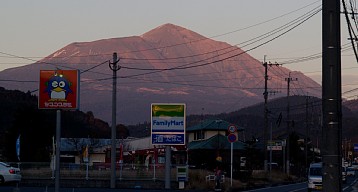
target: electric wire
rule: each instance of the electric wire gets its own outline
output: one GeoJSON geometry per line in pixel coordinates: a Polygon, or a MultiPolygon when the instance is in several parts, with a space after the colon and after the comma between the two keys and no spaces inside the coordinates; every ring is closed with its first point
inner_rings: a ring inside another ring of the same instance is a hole
{"type": "Polygon", "coordinates": [[[214,61],[201,64],[193,65],[191,65],[199,62],[195,62],[179,66],[170,68],[162,69],[154,71],[143,73],[133,75],[123,76],[121,78],[133,77],[151,74],[159,72],[167,71],[168,70],[187,69],[195,68],[213,64],[224,61],[224,60],[239,56],[243,54],[258,48],[262,46],[267,44],[267,43],[271,42],[284,35],[291,31],[297,27],[301,25],[309,19],[321,11],[321,9],[317,10],[306,18],[296,24],[292,27],[278,35],[264,42],[249,49],[225,58],[214,61]]]}
{"type": "Polygon", "coordinates": [[[355,10],[356,10],[355,5],[352,4],[356,4],[355,0],[354,1],[352,0],[348,1],[350,2],[351,12],[352,12],[351,15],[352,13],[351,18],[353,19],[355,26],[356,30],[358,30],[358,25],[357,20],[355,16],[356,15],[355,10]]]}
{"type": "Polygon", "coordinates": [[[345,2],[346,1],[342,0],[343,7],[344,9],[344,13],[346,20],[349,34],[351,42],[356,59],[357,63],[358,61],[358,55],[355,45],[354,41],[357,40],[357,36],[354,34],[352,26],[349,19],[348,14],[348,13],[345,2]],[[354,38],[353,36],[354,35],[354,38]]]}
{"type": "MultiPolygon", "coordinates": [[[[25,59],[31,60],[31,59],[23,57],[16,56],[8,54],[9,56],[22,58],[25,59]]],[[[5,54],[7,53],[0,52],[0,53],[5,54]]],[[[61,67],[65,67],[67,66],[63,66],[61,67]]],[[[221,61],[216,61],[219,62],[221,61]]],[[[90,70],[85,70],[88,71],[90,70]]],[[[93,68],[95,68],[94,66],[93,68]]],[[[33,61],[34,61],[34,60],[33,59],[33,61]]],[[[99,65],[100,65],[100,64],[99,63],[99,65]]],[[[190,68],[191,68],[191,67],[190,66],[190,68]]],[[[183,69],[184,69],[184,68],[183,67],[183,69]]]]}
{"type": "MultiPolygon", "coordinates": [[[[199,66],[188,66],[190,67],[181,68],[183,69],[190,68],[197,67],[199,66]]],[[[86,72],[96,67],[97,66],[94,67],[90,69],[86,70],[86,72]]],[[[98,66],[101,65],[100,63],[98,66]]],[[[266,41],[266,43],[267,43],[267,42],[266,41]]],[[[218,61],[217,60],[217,62],[218,62],[218,61]]],[[[205,65],[206,65],[206,64],[205,63],[205,65]]],[[[179,69],[180,69],[180,68],[179,67],[179,69]]]]}
{"type": "MultiPolygon", "coordinates": [[[[180,67],[175,67],[173,68],[179,69],[183,69],[187,68],[184,66],[187,66],[202,62],[207,60],[217,58],[215,57],[221,56],[238,50],[241,52],[240,53],[228,58],[232,58],[257,48],[259,47],[256,47],[252,48],[247,51],[240,50],[244,47],[251,45],[282,31],[287,28],[293,26],[293,27],[272,39],[267,41],[263,44],[265,44],[279,37],[295,28],[303,23],[321,11],[321,10],[320,6],[319,6],[303,15],[275,29],[252,39],[246,41],[241,44],[245,44],[244,45],[240,45],[240,48],[238,47],[231,46],[221,49],[210,52],[207,53],[211,53],[216,52],[227,49],[233,49],[231,50],[223,53],[204,59],[187,64],[179,66],[180,67]]],[[[132,67],[122,66],[122,68],[127,69],[140,70],[149,71],[153,71],[172,70],[167,68],[163,69],[144,68],[140,68],[132,67]]],[[[221,60],[217,61],[220,62],[221,60]]],[[[211,64],[212,62],[208,63],[211,64]]],[[[207,64],[202,64],[205,65],[207,64]]],[[[200,66],[202,65],[197,65],[200,66]]]]}
{"type": "MultiPolygon", "coordinates": [[[[313,5],[320,2],[320,0],[317,0],[304,6],[289,12],[283,14],[273,18],[263,21],[259,23],[228,32],[212,36],[199,39],[181,43],[165,46],[152,48],[150,49],[146,49],[131,51],[123,52],[123,54],[133,53],[138,52],[150,51],[152,50],[168,48],[182,45],[189,44],[204,40],[211,39],[218,37],[223,36],[241,31],[248,29],[267,23],[278,19],[294,13],[304,9],[313,5]]],[[[83,55],[69,56],[72,57],[94,57],[99,56],[110,55],[112,54],[93,54],[89,55],[83,55]]],[[[43,57],[38,57],[26,57],[29,58],[44,58],[43,57]]],[[[136,60],[135,58],[120,58],[123,59],[131,59],[136,60]]],[[[59,58],[70,58],[67,56],[65,57],[56,57],[59,58]]],[[[14,58],[10,56],[5,56],[5,57],[12,58],[14,58]]],[[[0,56],[0,57],[4,57],[4,56],[0,56]]],[[[77,43],[72,43],[75,44],[77,43]]],[[[188,56],[191,57],[193,56],[188,56]]],[[[18,57],[13,57],[16,58],[18,57]]],[[[144,59],[147,60],[149,59],[144,59]]]]}
{"type": "MultiPolygon", "coordinates": [[[[96,67],[102,65],[100,64],[84,71],[85,72],[86,72],[96,67]]],[[[19,57],[24,59],[33,60],[28,58],[23,57],[19,57]]],[[[8,56],[17,57],[19,56],[17,56],[8,54],[10,55],[8,56]]],[[[219,62],[221,61],[217,61],[215,62],[210,62],[213,63],[219,62]]],[[[61,67],[65,67],[69,68],[71,67],[63,66],[61,67]]],[[[193,68],[191,67],[185,67],[188,68],[193,68]]],[[[3,54],[7,54],[2,52],[1,52],[3,54]]],[[[58,65],[54,65],[57,67],[58,67],[58,65]]],[[[202,65],[206,65],[208,64],[204,64],[202,65]]],[[[108,75],[110,74],[106,74],[104,75],[108,75]]],[[[197,67],[199,66],[194,66],[197,67]]],[[[181,68],[184,69],[186,68],[181,68]]]]}

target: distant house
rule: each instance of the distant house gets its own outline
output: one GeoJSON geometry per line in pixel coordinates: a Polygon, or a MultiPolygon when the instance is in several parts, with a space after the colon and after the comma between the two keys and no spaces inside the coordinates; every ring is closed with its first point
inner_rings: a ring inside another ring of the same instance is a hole
{"type": "Polygon", "coordinates": [[[216,163],[228,164],[230,160],[230,154],[231,144],[228,139],[229,132],[228,130],[231,125],[237,128],[239,139],[233,143],[233,149],[235,154],[239,154],[239,152],[244,150],[246,144],[242,141],[244,128],[232,124],[226,121],[220,120],[205,120],[198,124],[193,126],[186,129],[188,140],[188,150],[189,164],[197,167],[209,169],[213,168],[218,164],[216,163]]]}
{"type": "Polygon", "coordinates": [[[189,127],[186,128],[186,131],[188,139],[188,143],[192,142],[193,141],[206,140],[214,136],[219,134],[225,136],[229,135],[228,134],[228,129],[230,125],[234,125],[236,127],[239,134],[239,140],[242,140],[243,136],[244,128],[238,126],[233,124],[226,121],[220,120],[219,119],[213,120],[208,119],[196,125],[189,127]]]}
{"type": "Polygon", "coordinates": [[[108,145],[110,145],[111,140],[109,139],[101,139],[81,138],[61,138],[61,163],[72,163],[77,164],[84,163],[84,152],[87,146],[88,146],[88,153],[90,154],[89,163],[91,166],[94,162],[95,163],[101,162],[99,163],[105,162],[106,156],[106,149],[108,145]]]}
{"type": "MultiPolygon", "coordinates": [[[[233,125],[227,121],[219,120],[204,120],[204,121],[194,126],[186,128],[186,132],[187,142],[185,146],[172,146],[172,158],[171,160],[173,164],[186,164],[187,162],[190,164],[213,164],[218,157],[222,158],[223,162],[227,162],[231,145],[228,139],[228,128],[233,125]],[[206,155],[209,158],[202,158],[206,155]]],[[[110,163],[111,139],[70,138],[61,138],[61,162],[66,162],[79,164],[84,162],[83,153],[86,146],[89,145],[89,164],[110,163]]],[[[152,164],[155,160],[156,163],[165,163],[165,146],[155,145],[157,146],[151,145],[151,137],[147,137],[143,138],[128,138],[123,140],[117,139],[116,161],[119,162],[120,154],[120,143],[123,143],[123,162],[128,163],[152,164]]],[[[234,125],[238,129],[239,141],[233,143],[235,153],[240,150],[244,150],[245,145],[242,141],[244,128],[234,125]]]]}
{"type": "MultiPolygon", "coordinates": [[[[80,138],[61,138],[61,163],[80,164],[85,162],[85,149],[88,145],[88,152],[89,156],[88,161],[89,165],[98,165],[106,167],[110,166],[111,156],[111,139],[102,139],[80,138]]],[[[155,158],[157,163],[165,163],[165,146],[161,146],[159,145],[155,146],[151,144],[151,137],[137,138],[132,138],[130,137],[126,139],[116,139],[116,162],[119,163],[121,159],[124,163],[132,163],[149,164],[153,163],[155,158]],[[122,144],[123,148],[122,159],[121,157],[120,144],[122,144]]],[[[177,146],[172,148],[173,155],[177,154],[178,148],[186,148],[177,146]]],[[[174,164],[176,161],[174,158],[174,164]]]]}

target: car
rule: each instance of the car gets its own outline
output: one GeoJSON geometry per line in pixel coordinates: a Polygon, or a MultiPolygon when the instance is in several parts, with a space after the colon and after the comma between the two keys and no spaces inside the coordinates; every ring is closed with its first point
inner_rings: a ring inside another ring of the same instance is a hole
{"type": "Polygon", "coordinates": [[[355,176],[355,169],[352,167],[348,167],[347,170],[347,176],[355,176]]]}
{"type": "Polygon", "coordinates": [[[345,183],[346,183],[347,179],[346,180],[347,174],[347,167],[343,166],[342,167],[342,182],[345,183]]]}
{"type": "Polygon", "coordinates": [[[352,163],[352,167],[354,170],[358,170],[358,163],[354,162],[352,163]]]}
{"type": "Polygon", "coordinates": [[[13,167],[6,163],[2,162],[0,162],[0,184],[11,182],[20,182],[22,177],[21,174],[20,169],[15,167],[13,167]]]}
{"type": "Polygon", "coordinates": [[[270,165],[271,165],[271,169],[274,170],[278,170],[279,168],[278,163],[274,162],[270,162],[272,163],[268,162],[267,164],[267,168],[270,169],[270,165]]]}
{"type": "Polygon", "coordinates": [[[321,162],[319,163],[314,163],[310,164],[310,165],[308,173],[308,190],[309,192],[315,190],[322,190],[322,164],[321,162]]]}

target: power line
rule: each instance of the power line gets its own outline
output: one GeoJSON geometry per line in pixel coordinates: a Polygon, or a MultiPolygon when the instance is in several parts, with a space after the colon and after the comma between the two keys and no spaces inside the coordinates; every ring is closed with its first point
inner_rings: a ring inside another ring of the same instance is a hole
{"type": "Polygon", "coordinates": [[[353,28],[350,22],[348,15],[348,13],[345,2],[346,1],[342,0],[343,8],[344,8],[344,12],[347,24],[349,34],[351,42],[356,60],[358,63],[358,55],[355,45],[355,41],[357,41],[358,39],[355,33],[354,32],[353,28]]]}
{"type": "MultiPolygon", "coordinates": [[[[188,66],[191,65],[212,59],[217,57],[223,55],[239,50],[241,52],[240,53],[230,57],[225,58],[225,60],[231,58],[235,57],[242,54],[255,49],[274,40],[287,33],[293,29],[297,27],[321,11],[321,8],[317,7],[309,12],[295,19],[294,20],[271,31],[249,40],[243,42],[245,45],[236,48],[233,46],[228,47],[201,54],[195,55],[194,56],[202,55],[205,54],[212,53],[228,49],[233,49],[231,50],[223,53],[204,59],[187,64],[182,65],[178,67],[174,67],[174,68],[179,69],[183,69],[187,68],[184,66],[188,66]],[[292,27],[286,31],[285,31],[273,38],[259,45],[247,50],[248,51],[242,51],[241,48],[252,44],[262,40],[279,32],[280,32],[289,27],[292,27]]],[[[168,70],[167,68],[165,69],[142,68],[129,67],[121,66],[125,69],[130,69],[148,71],[157,71],[168,70]]],[[[207,65],[207,64],[200,64],[196,66],[207,65]]],[[[178,59],[178,56],[177,58],[169,58],[172,59],[178,59]]],[[[212,62],[207,63],[212,65],[212,62]]],[[[220,63],[221,60],[216,61],[220,63]]]]}
{"type": "MultiPolygon", "coordinates": [[[[313,5],[320,2],[320,0],[315,1],[304,6],[289,12],[283,14],[273,18],[245,27],[228,32],[212,36],[199,39],[181,43],[165,46],[152,48],[150,49],[146,49],[131,51],[124,52],[121,54],[123,54],[148,51],[152,50],[168,48],[183,45],[189,44],[205,40],[227,35],[241,31],[248,29],[267,23],[278,19],[294,13],[304,9],[313,5]]],[[[77,55],[62,57],[55,57],[58,58],[65,58],[86,57],[97,57],[108,56],[112,54],[113,53],[109,53],[107,54],[97,54],[81,55],[77,55]]],[[[25,58],[30,58],[34,59],[39,58],[46,58],[48,57],[34,56],[29,56],[25,58]]],[[[11,56],[7,55],[9,56],[0,56],[0,57],[7,58],[20,58],[17,56],[11,56]]],[[[120,58],[123,59],[141,60],[142,59],[128,58],[120,58]]],[[[175,59],[179,59],[181,57],[179,57],[175,59]]],[[[79,44],[77,43],[71,43],[74,44],[79,44]]],[[[189,57],[194,57],[192,56],[186,56],[189,57]]],[[[151,60],[149,59],[143,59],[146,60],[151,60]]]]}
{"type": "Polygon", "coordinates": [[[282,36],[299,26],[312,17],[321,11],[321,9],[317,10],[306,18],[299,22],[292,27],[280,34],[256,46],[252,48],[245,51],[240,52],[240,53],[229,56],[225,58],[214,61],[201,64],[193,65],[201,61],[194,62],[187,64],[175,67],[162,69],[141,69],[144,70],[149,70],[152,72],[149,72],[138,74],[126,76],[125,76],[121,78],[133,77],[151,74],[155,73],[160,72],[171,70],[184,69],[189,69],[193,68],[200,67],[213,64],[219,62],[221,62],[227,59],[233,58],[258,48],[282,36]]]}
{"type": "MultiPolygon", "coordinates": [[[[223,61],[224,60],[229,58],[224,58],[224,59],[208,63],[206,63],[199,65],[187,67],[175,67],[171,69],[163,69],[161,70],[166,70],[181,69],[185,69],[190,68],[203,66],[214,63],[223,61]]],[[[0,52],[0,53],[14,57],[30,60],[37,62],[39,62],[32,59],[23,57],[21,57],[9,54],[2,52],[0,52]]],[[[182,66],[191,65],[199,62],[201,61],[196,61],[198,62],[190,63],[182,66]]],[[[70,68],[72,67],[64,66],[60,66],[66,68],[70,68]]],[[[42,63],[50,64],[52,63],[44,62],[42,63]]],[[[203,59],[205,60],[200,60],[202,61],[207,60],[207,59],[203,59]]],[[[239,54],[237,55],[239,55],[243,53],[245,52],[243,52],[239,54]]],[[[212,57],[208,59],[210,59],[215,57],[212,57]]],[[[60,65],[55,65],[56,67],[60,65]]],[[[268,41],[264,43],[270,42],[268,41]]],[[[234,56],[236,55],[232,56],[232,57],[236,57],[234,56]]],[[[263,45],[262,43],[260,46],[263,45]]],[[[85,71],[90,71],[88,70],[87,70],[85,71]]],[[[107,74],[106,74],[104,75],[109,75],[107,74]]],[[[259,46],[255,47],[256,48],[259,46]]],[[[311,16],[313,16],[312,14],[311,16]]],[[[226,54],[225,52],[224,54],[226,54]]],[[[54,65],[53,63],[52,65],[54,65]]],[[[100,63],[99,65],[101,65],[100,63]]],[[[95,68],[94,66],[93,68],[95,68]]]]}
{"type": "MultiPolygon", "coordinates": [[[[184,69],[187,69],[197,67],[199,67],[215,63],[223,61],[230,58],[235,57],[244,53],[246,53],[243,51],[238,54],[222,59],[211,62],[198,65],[190,66],[186,66],[194,63],[185,64],[187,65],[171,68],[165,69],[161,69],[164,71],[165,70],[184,69]]],[[[314,14],[312,14],[308,17],[288,30],[269,40],[247,51],[249,51],[255,49],[274,40],[290,31],[300,25],[319,12],[321,10],[317,10],[314,14]]],[[[145,75],[143,74],[135,74],[137,75],[133,75],[121,77],[119,78],[128,78],[137,76],[141,75],[145,75]]],[[[105,79],[97,79],[98,81],[103,80],[107,80],[105,79]]],[[[28,59],[30,58],[19,57],[24,59],[28,59]]],[[[102,64],[104,63],[102,63],[98,65],[94,67],[92,68],[94,68],[102,64]]],[[[50,64],[55,66],[58,67],[58,65],[55,65],[50,63],[50,64]]],[[[71,67],[63,66],[64,67],[70,68],[71,67]]],[[[86,71],[86,72],[90,70],[90,69],[86,71]]],[[[19,56],[14,56],[16,57],[18,57],[19,56]]],[[[1,53],[5,54],[2,52],[1,52],[1,53]]],[[[11,55],[13,56],[15,55],[11,55]]],[[[146,74],[148,74],[147,72],[146,74]]]]}

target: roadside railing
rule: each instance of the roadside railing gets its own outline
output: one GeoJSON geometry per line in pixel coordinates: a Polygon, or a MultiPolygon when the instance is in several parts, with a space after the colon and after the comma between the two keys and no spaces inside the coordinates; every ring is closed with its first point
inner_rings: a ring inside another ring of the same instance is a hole
{"type": "MultiPolygon", "coordinates": [[[[97,180],[110,179],[111,171],[111,167],[110,163],[102,163],[90,165],[83,164],[65,163],[61,163],[60,168],[60,173],[61,179],[86,179],[97,180]]],[[[163,164],[152,165],[134,164],[121,164],[117,163],[116,168],[116,176],[117,180],[165,180],[165,168],[163,164]]],[[[23,180],[24,179],[53,179],[55,174],[55,170],[53,170],[51,165],[52,164],[48,163],[21,162],[23,163],[11,163],[11,165],[20,167],[23,180]]],[[[172,165],[171,170],[171,180],[176,180],[176,165],[172,165]]]]}

